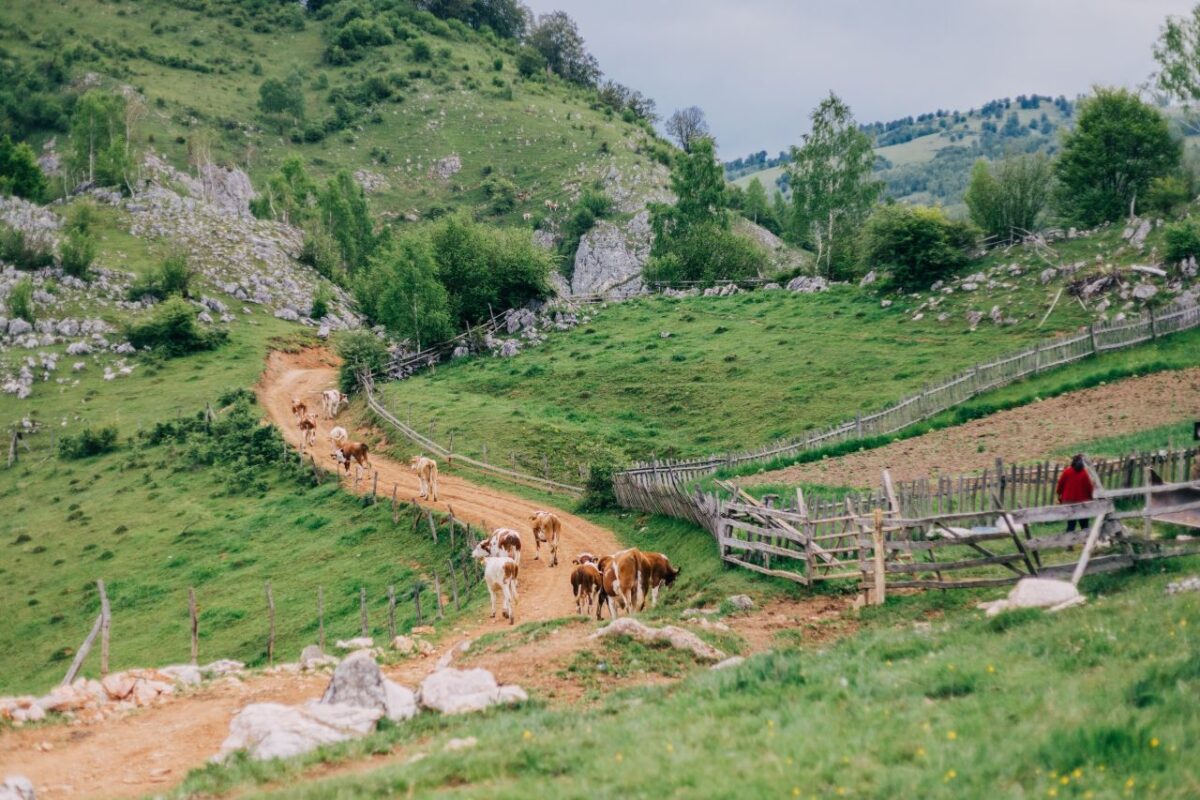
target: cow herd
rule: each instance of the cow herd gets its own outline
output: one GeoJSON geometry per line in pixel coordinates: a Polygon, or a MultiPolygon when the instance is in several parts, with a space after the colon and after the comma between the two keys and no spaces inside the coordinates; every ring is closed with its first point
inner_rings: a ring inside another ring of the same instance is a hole
{"type": "MultiPolygon", "coordinates": [[[[572,559],[571,590],[579,614],[590,614],[594,607],[598,620],[607,606],[610,618],[616,619],[619,611],[629,614],[645,609],[647,597],[654,608],[660,588],[672,585],[680,571],[664,554],[628,548],[604,557],[585,552],[572,559]]],[[[491,616],[495,619],[498,598],[504,618],[515,624],[522,545],[521,534],[514,529],[501,527],[493,530],[490,537],[478,543],[471,555],[482,564],[491,606],[491,616]]],[[[541,544],[547,544],[549,568],[557,567],[562,523],[558,516],[547,510],[538,510],[530,518],[536,560],[540,560],[541,544]]],[[[347,429],[336,425],[329,432],[333,460],[349,474],[352,463],[360,470],[372,470],[366,443],[350,441],[347,429]]],[[[417,475],[420,487],[419,498],[433,502],[438,501],[438,466],[436,460],[423,456],[413,456],[409,466],[417,475]]],[[[301,436],[301,452],[315,444],[317,436],[317,420],[300,398],[292,398],[291,405],[301,436]]],[[[336,389],[328,389],[321,393],[321,411],[325,419],[334,420],[349,398],[336,389]]]]}

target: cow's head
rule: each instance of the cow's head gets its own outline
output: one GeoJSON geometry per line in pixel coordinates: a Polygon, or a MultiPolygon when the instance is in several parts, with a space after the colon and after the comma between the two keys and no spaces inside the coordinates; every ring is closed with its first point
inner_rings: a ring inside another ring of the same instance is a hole
{"type": "Polygon", "coordinates": [[[596,559],[594,555],[585,552],[579,554],[572,560],[572,564],[576,564],[576,565],[588,563],[596,564],[596,559]]]}
{"type": "Polygon", "coordinates": [[[425,457],[418,455],[411,457],[409,461],[410,468],[414,471],[419,471],[422,463],[425,457]]]}
{"type": "Polygon", "coordinates": [[[497,555],[492,552],[493,548],[493,541],[489,539],[479,542],[472,551],[472,558],[482,560],[497,555]]]}
{"type": "Polygon", "coordinates": [[[331,458],[340,464],[345,464],[349,462],[341,447],[336,447],[331,454],[331,458]]]}
{"type": "Polygon", "coordinates": [[[671,566],[668,561],[668,564],[665,572],[664,585],[671,586],[680,573],[682,569],[671,566]]]}

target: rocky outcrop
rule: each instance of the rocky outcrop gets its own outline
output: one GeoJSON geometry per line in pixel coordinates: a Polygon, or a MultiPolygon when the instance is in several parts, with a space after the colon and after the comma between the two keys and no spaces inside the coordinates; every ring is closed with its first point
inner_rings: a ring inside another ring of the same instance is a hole
{"type": "Polygon", "coordinates": [[[306,753],[323,745],[347,741],[371,733],[384,713],[380,710],[368,709],[347,705],[310,702],[302,706],[290,706],[274,703],[259,703],[246,706],[231,721],[229,734],[213,761],[222,761],[239,751],[245,751],[252,760],[264,760],[292,757],[306,753]]]}
{"type": "Polygon", "coordinates": [[[418,700],[421,707],[447,714],[457,714],[483,710],[494,705],[511,704],[528,700],[527,695],[520,687],[513,685],[498,685],[492,673],[480,668],[464,670],[447,667],[434,672],[423,680],[418,693],[418,700]]]}
{"type": "Polygon", "coordinates": [[[381,671],[369,652],[364,650],[352,654],[342,661],[336,668],[329,684],[321,698],[321,702],[327,704],[345,704],[370,709],[375,709],[385,713],[387,709],[387,696],[381,671]]]}
{"type": "Polygon", "coordinates": [[[652,628],[631,617],[620,617],[594,634],[589,638],[626,637],[647,643],[664,643],[672,647],[690,651],[697,660],[719,662],[726,658],[726,654],[705,642],[693,633],[684,629],[670,625],[659,628],[652,628]]]}
{"type": "Polygon", "coordinates": [[[641,273],[649,256],[652,240],[648,211],[641,211],[622,227],[608,221],[600,221],[581,239],[576,253],[570,291],[576,295],[606,295],[618,298],[640,293],[644,288],[641,273]]]}

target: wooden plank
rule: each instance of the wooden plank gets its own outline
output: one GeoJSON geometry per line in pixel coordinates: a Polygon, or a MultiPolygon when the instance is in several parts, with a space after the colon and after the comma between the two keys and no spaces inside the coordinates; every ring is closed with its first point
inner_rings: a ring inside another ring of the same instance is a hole
{"type": "MultiPolygon", "coordinates": [[[[1125,554],[1116,554],[1095,557],[1089,560],[1085,574],[1094,574],[1112,571],[1133,565],[1139,558],[1125,554]]],[[[1063,564],[1047,565],[1040,572],[1040,577],[1065,578],[1073,575],[1076,563],[1068,562],[1063,564]]]]}
{"type": "Polygon", "coordinates": [[[770,569],[729,556],[726,556],[722,558],[725,562],[732,563],[747,569],[774,577],[782,578],[806,585],[808,583],[802,575],[781,570],[770,569]]]}
{"type": "Polygon", "coordinates": [[[1087,540],[1088,530],[1081,529],[1074,532],[1036,538],[1031,539],[1024,544],[1030,552],[1039,552],[1047,550],[1054,550],[1077,546],[1082,544],[1087,540]]]}
{"type": "Polygon", "coordinates": [[[1016,509],[1010,512],[1015,523],[1025,525],[1044,522],[1056,522],[1074,519],[1090,519],[1099,515],[1111,513],[1113,509],[1113,505],[1109,499],[1097,499],[1088,502],[1036,508],[1016,509]]]}
{"type": "Polygon", "coordinates": [[[74,681],[96,638],[99,635],[102,624],[103,616],[98,614],[92,628],[77,652],[61,684],[62,685],[68,685],[74,681]]]}
{"type": "Polygon", "coordinates": [[[722,537],[719,542],[721,546],[730,549],[753,551],[801,560],[806,556],[803,550],[791,550],[760,541],[741,540],[736,538],[722,537]]]}
{"type": "Polygon", "coordinates": [[[725,522],[728,527],[744,531],[753,534],[784,538],[802,545],[806,543],[806,538],[803,534],[797,535],[791,531],[780,528],[771,528],[739,520],[726,518],[725,522]]]}
{"type": "Polygon", "coordinates": [[[890,585],[894,588],[917,588],[940,589],[979,588],[997,587],[1011,585],[1020,579],[1015,577],[976,579],[967,579],[959,581],[931,580],[918,579],[906,581],[893,581],[890,585]]]}
{"type": "Polygon", "coordinates": [[[1094,520],[1085,543],[1078,563],[1072,575],[1071,580],[1072,584],[1077,586],[1080,580],[1086,572],[1088,563],[1097,540],[1104,521],[1104,515],[1099,515],[1094,520]]]}
{"type": "Polygon", "coordinates": [[[917,552],[952,546],[962,546],[966,547],[983,542],[1009,539],[1010,537],[1007,531],[996,531],[955,538],[944,537],[915,541],[896,540],[885,542],[885,549],[906,552],[917,552]]]}
{"type": "MultiPolygon", "coordinates": [[[[1004,565],[1016,561],[1022,560],[1023,556],[1020,552],[1007,554],[998,554],[980,558],[952,561],[938,561],[938,569],[944,572],[955,571],[993,565],[1004,565]]],[[[918,562],[913,563],[889,562],[887,569],[890,572],[903,573],[926,572],[930,571],[929,564],[918,562]]]]}

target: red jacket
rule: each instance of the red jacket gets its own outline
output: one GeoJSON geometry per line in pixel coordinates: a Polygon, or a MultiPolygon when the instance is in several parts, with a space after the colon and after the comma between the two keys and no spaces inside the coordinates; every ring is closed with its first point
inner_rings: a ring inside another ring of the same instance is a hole
{"type": "Polygon", "coordinates": [[[1075,470],[1073,466],[1068,466],[1062,473],[1058,479],[1056,492],[1060,503],[1077,503],[1093,500],[1093,486],[1086,469],[1075,470]]]}

